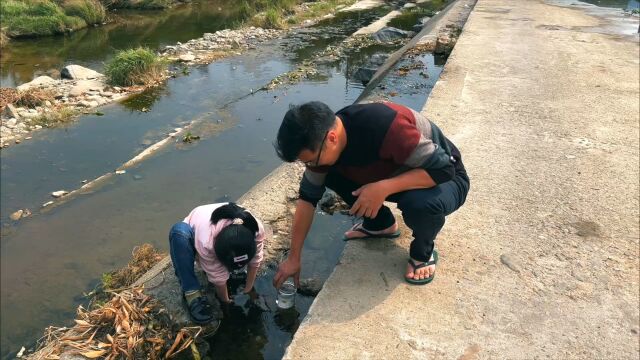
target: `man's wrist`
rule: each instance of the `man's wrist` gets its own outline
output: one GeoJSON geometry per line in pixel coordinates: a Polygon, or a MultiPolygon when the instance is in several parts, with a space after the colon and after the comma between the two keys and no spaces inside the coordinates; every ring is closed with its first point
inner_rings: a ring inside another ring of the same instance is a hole
{"type": "Polygon", "coordinates": [[[396,192],[394,189],[394,183],[392,177],[391,179],[387,179],[381,180],[378,182],[380,187],[380,189],[385,196],[385,198],[390,195],[394,194],[396,192]]]}

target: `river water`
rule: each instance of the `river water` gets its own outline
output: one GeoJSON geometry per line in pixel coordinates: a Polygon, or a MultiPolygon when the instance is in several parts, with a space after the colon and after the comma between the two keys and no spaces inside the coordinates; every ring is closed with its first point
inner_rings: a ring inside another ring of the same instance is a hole
{"type": "MultiPolygon", "coordinates": [[[[364,89],[362,83],[350,79],[351,75],[375,53],[391,53],[396,47],[376,47],[349,54],[348,58],[320,66],[318,75],[294,85],[263,91],[253,92],[279,74],[293,69],[303,61],[311,59],[328,45],[335,45],[356,30],[386,13],[390,9],[378,9],[341,15],[283,39],[271,41],[252,51],[207,65],[191,68],[190,74],[169,80],[164,86],[146,92],[127,101],[106,106],[100,109],[104,116],[84,116],[69,126],[35,133],[32,140],[3,150],[0,154],[2,237],[0,242],[1,270],[1,354],[6,357],[37,339],[47,325],[68,325],[78,305],[87,302],[81,294],[96,286],[102,273],[121,267],[128,261],[133,247],[146,241],[166,251],[168,228],[199,204],[237,199],[280,163],[273,150],[272,141],[288,104],[320,99],[336,110],[352,103],[364,89]],[[54,190],[78,188],[83,180],[90,180],[113,170],[174,129],[196,120],[192,132],[202,139],[190,145],[176,142],[120,176],[114,177],[92,190],[46,212],[35,211],[33,216],[16,223],[7,221],[8,214],[20,208],[38,209],[54,190]]],[[[184,19],[159,13],[156,26],[136,26],[131,29],[118,27],[89,29],[83,34],[37,40],[40,45],[51,43],[49,50],[76,39],[53,57],[41,56],[40,67],[58,68],[65,63],[79,63],[96,69],[117,49],[143,44],[153,46],[188,40],[238,21],[232,11],[223,16],[225,1],[211,1],[184,10],[184,19]],[[97,38],[102,39],[95,52],[90,49],[97,38]],[[193,16],[195,24],[186,24],[193,16]]],[[[238,304],[223,322],[221,330],[211,341],[218,359],[220,348],[242,349],[242,358],[279,358],[313,299],[299,296],[295,310],[288,313],[257,311],[246,304],[238,304]]],[[[320,215],[305,245],[303,277],[327,278],[337,262],[342,249],[341,234],[351,221],[348,217],[320,215]]],[[[20,63],[5,54],[2,58],[2,82],[22,83],[34,75],[33,66],[23,65],[39,56],[24,56],[20,63]]],[[[431,87],[423,87],[409,91],[399,91],[393,100],[420,109],[431,87]]],[[[433,86],[443,63],[428,56],[422,58],[433,86]]],[[[257,281],[258,292],[267,299],[274,296],[269,273],[257,281]]],[[[20,42],[11,51],[18,52],[37,47],[20,42]]],[[[234,359],[234,352],[224,352],[226,357],[234,359]]]]}

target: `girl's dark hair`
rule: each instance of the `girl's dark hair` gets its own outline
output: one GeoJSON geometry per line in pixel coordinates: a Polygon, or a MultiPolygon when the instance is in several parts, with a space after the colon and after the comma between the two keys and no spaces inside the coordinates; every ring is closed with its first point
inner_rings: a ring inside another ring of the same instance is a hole
{"type": "Polygon", "coordinates": [[[232,270],[241,268],[245,265],[255,256],[257,249],[255,238],[259,230],[257,221],[248,211],[234,203],[232,202],[220,207],[213,211],[210,219],[212,224],[216,224],[220,220],[227,219],[231,220],[236,219],[241,219],[243,224],[231,224],[222,229],[217,236],[214,247],[215,253],[218,258],[227,269],[232,270]]]}

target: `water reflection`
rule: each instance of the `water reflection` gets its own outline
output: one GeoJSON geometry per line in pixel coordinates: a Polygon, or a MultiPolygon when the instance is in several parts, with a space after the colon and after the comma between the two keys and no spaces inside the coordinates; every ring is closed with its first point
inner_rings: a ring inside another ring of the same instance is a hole
{"type": "Polygon", "coordinates": [[[242,19],[237,7],[232,0],[207,0],[195,3],[179,5],[168,10],[151,10],[143,11],[121,10],[111,14],[109,24],[94,28],[87,28],[70,34],[32,39],[15,39],[7,47],[3,48],[0,58],[0,84],[5,87],[12,87],[30,81],[35,75],[49,73],[50,69],[59,70],[66,64],[77,64],[101,71],[105,62],[109,60],[117,50],[146,46],[155,49],[161,46],[200,37],[206,32],[214,32],[218,30],[233,27],[239,23],[242,19]]]}

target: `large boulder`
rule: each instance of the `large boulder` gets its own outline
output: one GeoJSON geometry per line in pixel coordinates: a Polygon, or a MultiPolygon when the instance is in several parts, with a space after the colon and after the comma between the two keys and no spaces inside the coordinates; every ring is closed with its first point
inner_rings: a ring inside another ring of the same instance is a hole
{"type": "Polygon", "coordinates": [[[408,31],[406,31],[392,27],[385,27],[375,33],[371,35],[374,40],[378,42],[384,43],[396,41],[396,40],[408,37],[413,35],[415,33],[408,31]]]}
{"type": "Polygon", "coordinates": [[[16,88],[17,91],[24,91],[34,87],[37,87],[46,86],[56,82],[57,81],[48,76],[40,76],[29,82],[21,85],[16,88]]]}
{"type": "Polygon", "coordinates": [[[84,80],[95,79],[104,76],[104,75],[100,73],[90,69],[83,67],[79,65],[68,65],[63,68],[61,72],[61,77],[64,79],[80,80],[84,80]]]}

